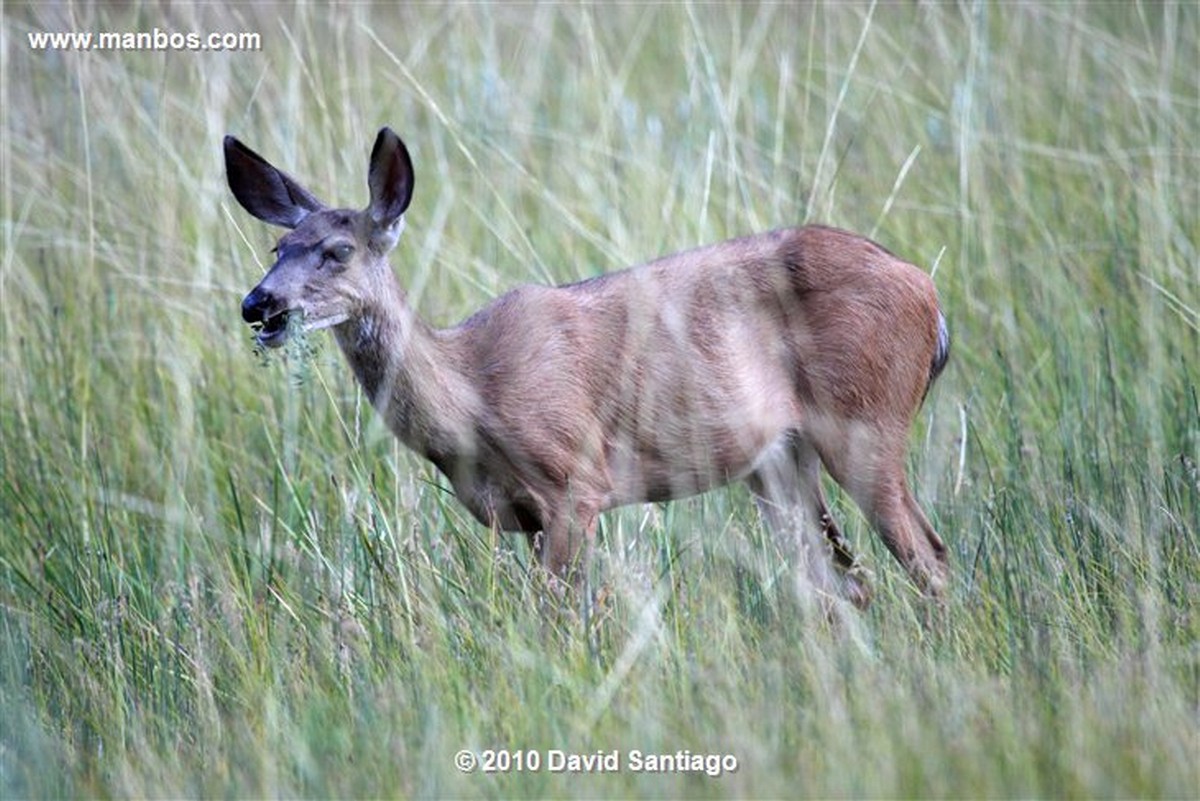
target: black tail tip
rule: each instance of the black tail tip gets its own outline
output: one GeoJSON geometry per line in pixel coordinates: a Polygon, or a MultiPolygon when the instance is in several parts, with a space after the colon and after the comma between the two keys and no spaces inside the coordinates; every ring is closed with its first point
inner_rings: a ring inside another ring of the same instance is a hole
{"type": "Polygon", "coordinates": [[[951,339],[946,319],[939,309],[937,323],[937,332],[936,345],[930,368],[927,390],[942,372],[950,356],[951,344],[951,339]]]}

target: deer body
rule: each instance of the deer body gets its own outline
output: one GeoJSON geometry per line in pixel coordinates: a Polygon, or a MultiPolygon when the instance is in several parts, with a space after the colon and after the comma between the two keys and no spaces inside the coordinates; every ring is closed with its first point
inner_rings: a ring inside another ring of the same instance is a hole
{"type": "Polygon", "coordinates": [[[819,226],[782,230],[686,251],[640,266],[561,287],[517,287],[449,330],[429,327],[412,309],[385,256],[397,240],[412,189],[412,166],[399,138],[384,128],[373,149],[370,170],[371,205],[363,212],[327,209],[290,178],[229,137],[226,141],[227,168],[233,193],[254,216],[294,229],[279,241],[277,264],[243,302],[243,317],[260,325],[260,343],[281,345],[290,315],[302,314],[306,328],[330,327],[364,391],[396,436],[446,474],[461,502],[485,525],[526,533],[548,569],[569,576],[588,554],[599,513],[614,506],[684,497],[746,479],[769,526],[788,541],[817,588],[866,605],[870,593],[824,504],[819,477],[821,464],[850,493],[921,588],[937,594],[945,578],[945,548],[908,491],[903,465],[910,423],[947,356],[948,339],[932,282],[926,274],[861,236],[819,226]]]}

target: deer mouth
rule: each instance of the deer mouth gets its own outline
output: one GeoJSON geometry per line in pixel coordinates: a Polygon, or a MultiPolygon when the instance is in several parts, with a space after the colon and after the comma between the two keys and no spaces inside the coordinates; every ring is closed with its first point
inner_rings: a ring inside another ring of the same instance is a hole
{"type": "Polygon", "coordinates": [[[282,346],[295,332],[308,332],[331,327],[346,321],[350,315],[343,313],[331,314],[317,317],[306,314],[304,310],[298,308],[279,312],[251,325],[255,331],[257,344],[262,347],[275,348],[282,346]]]}
{"type": "Polygon", "coordinates": [[[301,315],[298,310],[285,310],[268,317],[260,322],[252,324],[257,344],[263,347],[274,348],[282,346],[293,331],[293,320],[298,320],[301,315]]]}

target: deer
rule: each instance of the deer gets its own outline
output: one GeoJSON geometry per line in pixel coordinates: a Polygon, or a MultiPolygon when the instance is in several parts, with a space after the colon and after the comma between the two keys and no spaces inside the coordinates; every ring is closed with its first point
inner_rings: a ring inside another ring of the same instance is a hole
{"type": "Polygon", "coordinates": [[[942,598],[949,577],[947,550],[905,481],[909,428],[949,357],[950,337],[931,276],[863,236],[821,224],[780,229],[675,253],[630,268],[559,286],[528,284],[512,289],[451,328],[434,328],[418,315],[387,259],[401,236],[414,187],[413,161],[400,137],[386,126],[378,132],[367,163],[368,205],[363,209],[332,208],[231,135],[223,140],[228,187],[243,208],[258,220],[287,229],[273,250],[275,262],[242,302],[241,314],[261,348],[279,348],[294,332],[330,329],[364,394],[396,438],[437,467],[467,510],[485,527],[526,534],[538,568],[568,588],[578,586],[593,551],[599,514],[616,507],[684,498],[745,481],[766,525],[815,594],[866,609],[873,595],[869,574],[826,508],[821,468],[850,496],[924,598],[942,598]]]}

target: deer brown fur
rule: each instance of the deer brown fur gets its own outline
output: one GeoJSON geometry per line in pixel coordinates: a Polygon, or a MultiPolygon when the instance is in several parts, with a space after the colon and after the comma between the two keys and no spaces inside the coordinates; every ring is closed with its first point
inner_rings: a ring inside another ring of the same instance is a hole
{"type": "Polygon", "coordinates": [[[821,465],[857,502],[917,586],[935,596],[946,581],[946,550],[907,487],[904,464],[909,429],[926,392],[947,360],[949,341],[933,283],[925,273],[861,236],[821,225],[782,230],[702,247],[563,287],[521,285],[450,329],[432,328],[413,311],[386,258],[399,236],[413,189],[412,163],[401,140],[386,127],[378,134],[369,165],[370,204],[362,211],[331,209],[231,136],[224,140],[229,187],[248,212],[265,221],[292,229],[278,241],[276,264],[244,300],[242,312],[264,346],[282,345],[293,319],[309,330],[329,326],[368,398],[404,444],[428,458],[448,478],[461,502],[485,525],[527,533],[544,566],[560,577],[576,576],[591,549],[598,513],[619,505],[686,497],[741,479],[747,481],[771,530],[782,537],[818,592],[842,594],[864,607],[870,591],[825,505],[819,477],[821,465]]]}

